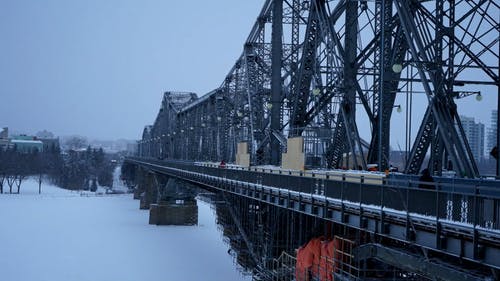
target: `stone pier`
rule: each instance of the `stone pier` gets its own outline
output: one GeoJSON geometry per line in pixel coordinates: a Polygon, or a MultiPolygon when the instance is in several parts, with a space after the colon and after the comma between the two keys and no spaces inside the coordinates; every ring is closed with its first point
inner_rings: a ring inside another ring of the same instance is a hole
{"type": "Polygon", "coordinates": [[[148,209],[150,208],[150,204],[155,203],[156,203],[158,194],[157,190],[157,186],[155,182],[155,174],[151,172],[147,172],[149,173],[145,173],[144,179],[142,180],[143,186],[141,186],[140,190],[142,190],[141,194],[140,195],[140,209],[148,209]]]}
{"type": "Polygon", "coordinates": [[[150,211],[149,224],[156,225],[196,225],[198,222],[198,209],[197,205],[195,201],[184,202],[183,200],[176,200],[179,202],[161,202],[157,204],[150,204],[150,211]]]}

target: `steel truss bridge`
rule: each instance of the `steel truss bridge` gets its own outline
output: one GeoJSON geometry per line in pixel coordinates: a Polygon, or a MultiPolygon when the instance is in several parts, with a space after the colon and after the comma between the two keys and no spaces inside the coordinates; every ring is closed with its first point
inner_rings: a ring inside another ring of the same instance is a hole
{"type": "MultiPolygon", "coordinates": [[[[481,95],[477,87],[500,96],[500,2],[484,0],[458,1],[378,0],[374,1],[266,0],[244,45],[243,51],[219,87],[199,98],[193,93],[165,92],[155,123],[146,127],[138,144],[138,158],[127,158],[127,163],[155,173],[179,178],[234,195],[336,223],[378,237],[358,253],[369,258],[376,258],[390,264],[394,253],[382,242],[386,238],[395,244],[419,246],[423,249],[423,256],[397,256],[414,267],[404,269],[438,279],[498,278],[497,271],[500,267],[499,216],[500,181],[482,179],[459,116],[460,108],[455,100],[472,95],[481,95]],[[390,152],[391,134],[403,136],[406,150],[402,173],[381,177],[380,182],[365,182],[365,175],[357,176],[358,182],[348,181],[352,174],[340,178],[332,178],[333,169],[344,167],[366,170],[370,164],[377,164],[379,172],[387,170],[394,160],[390,152]],[[289,138],[301,136],[304,140],[306,167],[330,170],[316,173],[277,170],[266,172],[258,169],[264,165],[279,166],[289,138]],[[211,161],[235,163],[237,143],[247,142],[251,167],[223,169],[205,164],[211,161]],[[415,175],[427,167],[436,179],[435,190],[419,190],[415,175]],[[391,113],[403,105],[406,114],[403,127],[391,113]],[[438,255],[440,263],[427,258],[427,250],[438,255]],[[451,170],[458,176],[453,179],[441,177],[451,170]],[[464,263],[477,264],[477,275],[464,263]],[[460,271],[460,265],[471,270],[460,271]],[[421,118],[413,117],[418,110],[421,118]]],[[[499,159],[499,149],[492,154],[499,159]]]]}

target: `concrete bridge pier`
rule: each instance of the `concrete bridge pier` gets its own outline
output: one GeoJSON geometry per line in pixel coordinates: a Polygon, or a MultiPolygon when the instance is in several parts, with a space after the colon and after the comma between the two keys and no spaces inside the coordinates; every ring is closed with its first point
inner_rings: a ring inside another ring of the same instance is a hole
{"type": "Polygon", "coordinates": [[[144,192],[144,185],[142,182],[144,178],[145,170],[140,166],[136,166],[135,171],[135,176],[134,180],[135,180],[136,187],[134,191],[133,196],[134,199],[139,200],[140,198],[141,193],[144,192]]]}
{"type": "Polygon", "coordinates": [[[142,170],[138,175],[138,187],[134,194],[134,198],[138,197],[140,200],[140,209],[144,209],[146,210],[150,208],[150,204],[158,202],[158,197],[159,181],[158,177],[153,171],[142,170]]]}
{"type": "Polygon", "coordinates": [[[164,225],[196,225],[198,221],[198,208],[196,198],[195,200],[196,191],[187,186],[187,183],[173,178],[168,178],[166,184],[162,184],[158,190],[158,202],[150,205],[150,211],[149,224],[164,225]]]}

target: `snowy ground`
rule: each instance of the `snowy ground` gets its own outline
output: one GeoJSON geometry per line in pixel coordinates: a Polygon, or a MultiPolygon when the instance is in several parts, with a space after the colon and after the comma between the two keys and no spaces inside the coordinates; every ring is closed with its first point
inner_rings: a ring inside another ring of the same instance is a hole
{"type": "Polygon", "coordinates": [[[80,192],[72,192],[42,183],[42,194],[38,195],[38,186],[35,181],[29,180],[21,186],[21,194],[0,194],[0,280],[13,281],[79,281],[83,280],[102,281],[180,280],[194,281],[203,280],[250,280],[249,276],[244,276],[237,270],[232,258],[227,252],[228,246],[223,243],[221,235],[216,227],[214,215],[208,204],[199,200],[199,226],[148,226],[148,211],[139,210],[139,202],[132,199],[132,195],[117,195],[90,197],[80,196],[80,192]]]}

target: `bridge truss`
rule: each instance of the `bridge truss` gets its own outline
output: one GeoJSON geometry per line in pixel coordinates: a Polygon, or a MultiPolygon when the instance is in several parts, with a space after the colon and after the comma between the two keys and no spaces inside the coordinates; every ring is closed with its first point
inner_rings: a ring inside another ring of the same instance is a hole
{"type": "Polygon", "coordinates": [[[391,134],[402,134],[401,128],[393,129],[393,112],[398,102],[406,104],[406,120],[404,132],[408,153],[404,170],[413,175],[426,167],[439,176],[444,168],[451,168],[461,175],[472,178],[480,175],[459,117],[459,111],[455,99],[462,96],[465,90],[481,86],[500,91],[499,68],[500,3],[492,0],[450,1],[382,0],[378,1],[266,0],[260,13],[244,45],[243,52],[218,88],[199,98],[192,94],[166,92],[155,124],[147,127],[139,144],[140,155],[166,158],[192,160],[234,161],[238,142],[248,142],[252,165],[266,164],[279,165],[281,152],[286,152],[286,137],[304,136],[306,159],[320,159],[314,163],[320,167],[338,168],[345,165],[345,155],[351,155],[348,167],[367,168],[368,163],[376,163],[381,171],[390,166],[391,134]],[[422,119],[411,121],[412,102],[422,101],[422,119]],[[419,129],[412,134],[412,125],[419,129]]]}

